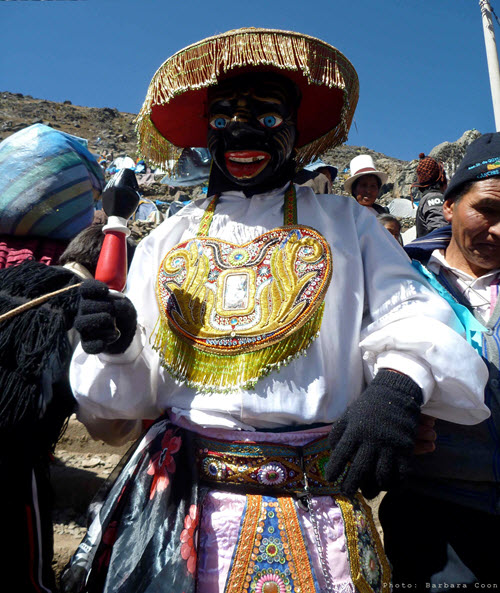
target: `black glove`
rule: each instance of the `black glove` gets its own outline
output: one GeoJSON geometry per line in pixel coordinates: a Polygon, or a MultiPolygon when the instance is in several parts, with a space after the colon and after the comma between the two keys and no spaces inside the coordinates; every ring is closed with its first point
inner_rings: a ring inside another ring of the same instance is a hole
{"type": "Polygon", "coordinates": [[[124,352],[131,343],[135,333],[137,321],[137,312],[129,299],[123,296],[110,293],[107,285],[96,280],[87,280],[80,286],[80,303],[78,312],[74,322],[75,329],[80,333],[82,346],[85,352],[92,354],[98,354],[102,352],[117,354],[124,352]]]}
{"type": "Polygon", "coordinates": [[[359,487],[366,498],[374,498],[379,492],[397,484],[408,471],[419,421],[420,409],[423,399],[421,388],[410,378],[393,371],[382,369],[376,376],[372,382],[355,402],[350,405],[340,419],[334,423],[329,438],[332,451],[325,470],[327,479],[333,482],[339,480],[341,493],[352,497],[359,487]]]}

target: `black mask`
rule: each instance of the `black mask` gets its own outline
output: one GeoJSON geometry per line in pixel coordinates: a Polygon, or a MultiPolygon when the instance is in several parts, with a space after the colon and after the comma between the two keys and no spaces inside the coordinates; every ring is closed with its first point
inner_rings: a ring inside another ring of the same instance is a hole
{"type": "Polygon", "coordinates": [[[292,178],[294,171],[293,151],[297,137],[296,126],[296,110],[299,102],[298,89],[287,79],[278,75],[261,73],[237,76],[222,83],[209,93],[209,115],[208,146],[214,162],[211,175],[209,193],[214,193],[230,189],[236,189],[244,192],[247,196],[279,187],[292,178]]]}

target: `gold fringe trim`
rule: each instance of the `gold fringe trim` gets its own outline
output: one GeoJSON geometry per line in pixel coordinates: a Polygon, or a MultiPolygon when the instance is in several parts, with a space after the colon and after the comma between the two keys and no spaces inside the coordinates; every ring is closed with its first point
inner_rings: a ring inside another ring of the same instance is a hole
{"type": "Polygon", "coordinates": [[[342,495],[334,495],[335,501],[340,508],[342,513],[349,554],[349,560],[352,580],[356,588],[359,593],[371,593],[385,591],[389,591],[391,584],[391,570],[381,541],[374,522],[371,509],[365,501],[361,494],[357,493],[356,498],[358,504],[363,511],[364,517],[367,521],[367,527],[377,556],[380,564],[380,588],[374,589],[367,581],[362,572],[359,544],[359,538],[353,501],[342,495]]]}
{"type": "Polygon", "coordinates": [[[155,329],[156,334],[153,340],[153,349],[159,353],[161,364],[175,380],[186,382],[187,386],[202,392],[226,393],[240,389],[253,389],[259,379],[274,370],[278,370],[303,353],[318,336],[324,311],[324,304],[322,304],[308,322],[291,335],[276,343],[254,351],[226,355],[213,353],[198,349],[175,334],[160,316],[155,329]]]}
{"type": "Polygon", "coordinates": [[[165,137],[160,134],[148,115],[146,119],[141,121],[136,118],[136,132],[138,139],[138,152],[140,157],[148,161],[154,166],[160,168],[170,176],[177,174],[178,170],[178,161],[181,155],[183,149],[176,146],[167,141],[165,137]]]}
{"type": "Polygon", "coordinates": [[[343,54],[332,46],[316,38],[294,32],[269,29],[243,28],[208,38],[181,50],[165,61],[155,74],[149,86],[145,101],[136,119],[139,150],[142,156],[157,166],[168,167],[168,161],[177,160],[181,150],[167,141],[157,130],[150,118],[153,105],[165,105],[173,98],[189,90],[196,90],[216,85],[221,75],[235,68],[249,66],[271,66],[284,70],[301,72],[307,79],[308,84],[340,89],[344,92],[344,101],[339,124],[321,137],[298,149],[297,164],[303,166],[313,159],[318,157],[326,150],[346,141],[359,95],[359,82],[355,69],[343,54]]]}

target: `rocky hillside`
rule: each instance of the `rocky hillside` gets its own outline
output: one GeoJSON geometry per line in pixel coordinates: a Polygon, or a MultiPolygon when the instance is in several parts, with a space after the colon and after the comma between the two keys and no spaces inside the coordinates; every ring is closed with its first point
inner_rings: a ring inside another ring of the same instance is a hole
{"type": "Polygon", "coordinates": [[[36,99],[30,96],[17,93],[1,92],[0,97],[0,141],[17,131],[32,124],[41,123],[71,134],[87,139],[89,144],[89,150],[94,153],[113,152],[115,157],[127,154],[133,158],[135,154],[135,147],[134,114],[122,113],[113,108],[91,108],[72,105],[70,101],[59,103],[36,99]]]}
{"type": "MultiPolygon", "coordinates": [[[[114,158],[127,155],[135,159],[136,155],[136,138],[134,128],[134,114],[120,112],[115,108],[91,108],[72,105],[69,100],[61,103],[42,100],[18,93],[0,92],[0,141],[22,128],[35,123],[42,123],[88,140],[90,150],[96,154],[111,154],[114,158]]],[[[339,172],[334,188],[335,193],[344,193],[343,182],[347,176],[350,160],[358,154],[371,154],[379,168],[388,173],[389,179],[383,189],[380,201],[385,204],[396,198],[410,196],[410,186],[415,180],[415,170],[419,160],[403,161],[365,147],[345,145],[328,151],[323,158],[326,163],[336,166],[339,172]]],[[[480,134],[476,130],[465,131],[461,138],[452,142],[446,141],[434,148],[429,154],[443,161],[448,175],[452,175],[463,156],[466,146],[480,134]]],[[[157,183],[144,189],[144,195],[168,202],[179,197],[179,191],[157,183]]],[[[190,196],[194,192],[187,190],[182,190],[190,196]]]]}

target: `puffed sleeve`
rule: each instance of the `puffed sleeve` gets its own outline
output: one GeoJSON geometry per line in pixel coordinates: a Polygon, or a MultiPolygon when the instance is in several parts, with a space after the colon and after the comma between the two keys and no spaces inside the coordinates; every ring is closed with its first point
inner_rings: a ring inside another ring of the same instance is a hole
{"type": "Polygon", "coordinates": [[[115,355],[111,354],[89,355],[78,345],[74,353],[70,369],[70,378],[73,392],[78,403],[81,417],[87,419],[94,417],[101,419],[155,419],[164,412],[158,401],[160,391],[164,393],[175,387],[175,383],[163,369],[160,364],[158,355],[152,350],[150,339],[158,319],[159,313],[155,293],[155,280],[162,254],[166,253],[170,247],[178,243],[189,222],[189,216],[176,216],[168,219],[158,227],[146,238],[142,240],[136,249],[127,280],[126,295],[130,298],[138,313],[138,323],[136,333],[130,347],[122,354],[115,355]]]}

